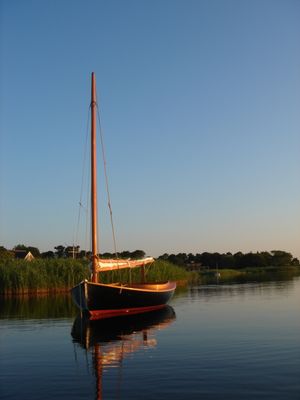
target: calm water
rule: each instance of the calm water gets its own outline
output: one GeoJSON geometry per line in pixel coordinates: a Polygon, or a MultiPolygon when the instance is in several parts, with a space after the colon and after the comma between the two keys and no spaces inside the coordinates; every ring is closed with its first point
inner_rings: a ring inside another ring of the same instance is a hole
{"type": "Polygon", "coordinates": [[[300,277],[286,281],[200,286],[180,292],[174,297],[170,308],[143,317],[94,323],[76,317],[76,311],[68,297],[46,298],[1,303],[0,320],[0,399],[206,399],[300,399],[300,277]]]}

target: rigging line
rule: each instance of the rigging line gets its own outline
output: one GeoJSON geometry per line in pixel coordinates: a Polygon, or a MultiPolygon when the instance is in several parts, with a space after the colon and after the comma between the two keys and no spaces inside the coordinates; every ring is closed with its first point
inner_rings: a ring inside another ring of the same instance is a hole
{"type": "MultiPolygon", "coordinates": [[[[89,168],[88,171],[88,180],[86,197],[86,201],[88,205],[86,215],[86,223],[85,240],[86,246],[90,251],[92,247],[92,241],[91,222],[91,192],[91,172],[89,168]]],[[[90,164],[90,160],[89,158],[89,162],[90,164]]]]}
{"type": "Polygon", "coordinates": [[[110,194],[109,187],[107,172],[106,163],[105,149],[104,144],[103,133],[101,123],[100,113],[97,102],[96,104],[97,114],[98,118],[100,135],[101,146],[103,162],[104,166],[104,170],[106,189],[108,202],[108,206],[110,214],[110,219],[112,231],[113,240],[114,246],[114,250],[116,257],[118,259],[118,255],[116,242],[116,238],[113,219],[113,215],[112,211],[110,194]]]}
{"type": "Polygon", "coordinates": [[[78,244],[79,229],[81,214],[81,208],[84,208],[82,199],[83,197],[83,190],[85,174],[86,166],[87,150],[88,140],[88,136],[90,120],[90,110],[88,109],[87,124],[86,129],[85,148],[84,146],[83,164],[82,170],[81,185],[80,196],[79,205],[79,209],[78,214],[76,231],[75,236],[76,244],[78,244]]]}
{"type": "Polygon", "coordinates": [[[150,262],[152,263],[149,263],[149,265],[144,265],[145,269],[145,278],[146,276],[147,275],[149,270],[150,270],[150,268],[154,263],[154,262],[150,262]]]}

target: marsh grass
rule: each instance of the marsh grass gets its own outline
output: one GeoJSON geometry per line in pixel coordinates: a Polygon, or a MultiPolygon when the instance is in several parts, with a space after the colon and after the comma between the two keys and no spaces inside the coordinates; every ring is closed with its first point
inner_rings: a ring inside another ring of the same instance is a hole
{"type": "Polygon", "coordinates": [[[296,276],[300,276],[300,268],[296,266],[276,267],[267,266],[268,267],[236,269],[211,269],[208,271],[203,271],[199,272],[199,279],[200,283],[204,284],[225,283],[231,283],[235,282],[239,283],[248,282],[259,282],[275,280],[288,280],[296,276]]]}
{"type": "MultiPolygon", "coordinates": [[[[146,281],[151,282],[157,282],[170,280],[178,282],[191,282],[195,279],[198,279],[198,274],[196,273],[186,271],[186,270],[167,261],[160,260],[156,260],[151,266],[145,268],[146,281]]],[[[106,283],[112,282],[129,283],[131,282],[134,283],[140,282],[141,278],[141,271],[139,267],[134,269],[125,269],[118,271],[118,270],[111,272],[105,272],[101,274],[101,282],[106,283]]]]}
{"type": "Polygon", "coordinates": [[[89,275],[89,269],[87,263],[75,260],[68,259],[44,260],[38,259],[30,262],[22,260],[10,260],[0,261],[0,293],[4,294],[9,293],[13,294],[18,293],[32,293],[40,291],[51,292],[55,292],[64,290],[73,286],[89,275]]]}
{"type": "MultiPolygon", "coordinates": [[[[41,259],[37,259],[30,262],[19,260],[0,260],[0,294],[16,294],[60,292],[68,290],[80,282],[84,279],[89,279],[90,275],[90,270],[87,261],[68,259],[51,259],[47,260],[41,259]]],[[[187,271],[166,261],[156,260],[152,266],[146,269],[146,277],[147,281],[155,282],[167,280],[174,280],[180,282],[187,282],[196,279],[199,275],[187,271]]],[[[124,270],[101,273],[100,281],[104,283],[115,282],[124,283],[139,282],[141,278],[141,273],[139,268],[129,270],[124,270]]]]}

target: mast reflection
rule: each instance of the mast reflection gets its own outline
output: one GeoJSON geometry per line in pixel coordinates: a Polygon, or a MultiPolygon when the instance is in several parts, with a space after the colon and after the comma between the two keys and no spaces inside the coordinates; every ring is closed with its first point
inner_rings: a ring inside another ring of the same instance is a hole
{"type": "Polygon", "coordinates": [[[74,342],[80,344],[78,345],[92,354],[94,371],[96,379],[96,399],[102,399],[102,378],[104,369],[116,367],[120,368],[123,359],[128,355],[145,348],[154,348],[157,343],[155,336],[156,331],[167,327],[175,320],[176,316],[172,307],[168,306],[153,312],[132,316],[115,318],[103,320],[92,320],[80,315],[74,321],[71,334],[74,342]]]}

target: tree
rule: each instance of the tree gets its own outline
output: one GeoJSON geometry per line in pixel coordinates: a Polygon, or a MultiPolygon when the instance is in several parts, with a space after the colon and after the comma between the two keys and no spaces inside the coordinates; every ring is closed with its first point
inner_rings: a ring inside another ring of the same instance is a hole
{"type": "Polygon", "coordinates": [[[38,248],[36,247],[30,246],[26,246],[23,244],[19,244],[14,247],[15,252],[16,251],[22,251],[31,252],[32,255],[36,258],[40,257],[40,252],[38,248]]]}
{"type": "Polygon", "coordinates": [[[136,259],[141,259],[145,257],[145,252],[142,250],[136,250],[131,253],[131,258],[136,259]]]}
{"type": "Polygon", "coordinates": [[[0,259],[7,259],[5,260],[9,259],[14,258],[14,254],[11,250],[7,250],[5,247],[1,246],[0,247],[0,259]]]}
{"type": "Polygon", "coordinates": [[[300,264],[298,258],[293,258],[291,264],[291,265],[296,266],[300,266],[300,264]]]}
{"type": "Polygon", "coordinates": [[[201,262],[203,266],[209,267],[211,268],[215,268],[220,265],[221,255],[218,253],[211,253],[205,252],[201,254],[201,262]]]}
{"type": "Polygon", "coordinates": [[[56,250],[56,253],[55,253],[58,258],[66,257],[65,256],[65,247],[61,245],[59,245],[53,248],[56,250]]]}
{"type": "Polygon", "coordinates": [[[196,259],[196,256],[194,254],[190,253],[187,255],[188,260],[187,258],[187,262],[190,263],[194,263],[196,259]]]}
{"type": "Polygon", "coordinates": [[[106,252],[101,254],[100,253],[100,257],[104,259],[111,259],[116,257],[116,255],[112,253],[108,252],[106,252]]]}
{"type": "Polygon", "coordinates": [[[168,260],[169,256],[169,254],[167,253],[165,253],[157,258],[164,260],[168,260]]]}
{"type": "Polygon", "coordinates": [[[131,253],[128,251],[121,251],[123,252],[119,253],[120,258],[126,259],[131,258],[131,253]]]}
{"type": "Polygon", "coordinates": [[[72,258],[77,258],[77,254],[79,253],[80,245],[76,246],[72,245],[74,246],[67,246],[64,250],[65,257],[72,258]]]}
{"type": "Polygon", "coordinates": [[[26,247],[24,244],[20,244],[16,245],[13,249],[14,251],[21,250],[28,251],[27,245],[26,247]]]}
{"type": "Polygon", "coordinates": [[[187,260],[188,259],[186,254],[184,253],[178,253],[177,255],[173,254],[170,255],[168,259],[170,262],[176,265],[180,266],[184,266],[187,260]]]}
{"type": "Polygon", "coordinates": [[[88,252],[85,250],[81,250],[78,255],[78,256],[80,259],[84,259],[88,257],[88,252]]]}
{"type": "Polygon", "coordinates": [[[41,257],[40,256],[40,251],[39,249],[35,247],[29,246],[28,248],[28,252],[29,250],[35,258],[41,257]]]}
{"type": "Polygon", "coordinates": [[[272,252],[271,250],[272,258],[272,262],[274,266],[286,266],[291,265],[293,257],[292,254],[288,253],[284,251],[277,250],[273,250],[272,252]]]}
{"type": "Polygon", "coordinates": [[[218,266],[220,268],[234,268],[235,266],[235,260],[234,256],[231,253],[221,254],[218,266]]]}
{"type": "Polygon", "coordinates": [[[264,261],[264,265],[267,266],[272,266],[272,256],[269,252],[265,251],[263,252],[262,252],[259,254],[263,257],[264,261]]]}
{"type": "Polygon", "coordinates": [[[238,267],[241,268],[263,267],[266,266],[265,260],[263,256],[259,253],[253,253],[251,252],[246,254],[241,257],[240,258],[238,262],[238,267]]]}
{"type": "Polygon", "coordinates": [[[41,257],[44,259],[52,259],[56,256],[55,255],[53,251],[49,251],[41,253],[41,257]]]}
{"type": "Polygon", "coordinates": [[[240,251],[234,254],[229,252],[221,254],[216,252],[214,253],[203,252],[202,254],[197,253],[196,255],[183,253],[174,254],[170,254],[165,253],[158,258],[163,259],[179,266],[188,267],[194,263],[200,264],[204,267],[215,268],[237,268],[235,269],[254,267],[262,268],[268,266],[286,266],[293,265],[298,266],[300,263],[298,259],[293,257],[291,253],[279,250],[274,250],[271,252],[264,251],[254,253],[252,252],[244,254],[240,251]]]}

